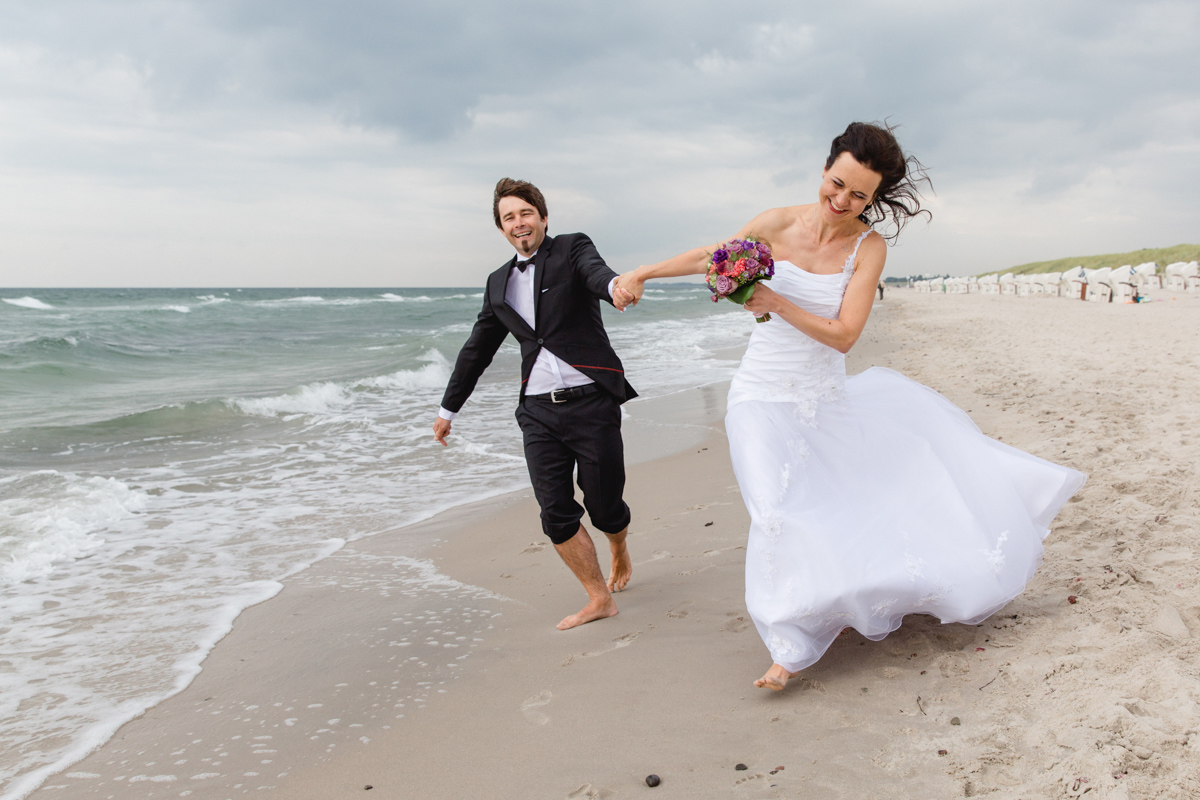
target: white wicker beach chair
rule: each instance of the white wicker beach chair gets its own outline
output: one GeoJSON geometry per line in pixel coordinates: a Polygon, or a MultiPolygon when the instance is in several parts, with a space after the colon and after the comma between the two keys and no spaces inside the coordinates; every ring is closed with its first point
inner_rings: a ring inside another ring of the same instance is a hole
{"type": "Polygon", "coordinates": [[[1181,271],[1185,282],[1185,288],[1189,291],[1200,291],[1200,262],[1192,261],[1185,264],[1181,271]]]}
{"type": "Polygon", "coordinates": [[[1110,280],[1112,268],[1105,267],[1093,271],[1087,275],[1088,288],[1087,293],[1087,301],[1092,302],[1112,302],[1113,290],[1110,280]]]}
{"type": "Polygon", "coordinates": [[[1138,294],[1134,269],[1131,265],[1124,265],[1113,270],[1109,275],[1108,284],[1112,290],[1112,300],[1119,302],[1133,302],[1138,294]]]}
{"type": "Polygon", "coordinates": [[[1063,283],[1067,286],[1067,296],[1074,299],[1086,299],[1087,281],[1087,270],[1081,266],[1076,266],[1063,273],[1062,278],[1063,283]]]}
{"type": "Polygon", "coordinates": [[[1135,283],[1140,289],[1162,289],[1162,280],[1161,276],[1157,274],[1158,270],[1158,265],[1154,262],[1146,262],[1133,267],[1135,283]]]}
{"type": "Polygon", "coordinates": [[[1005,273],[999,277],[1000,293],[1004,295],[1016,295],[1016,281],[1013,273],[1005,273]]]}

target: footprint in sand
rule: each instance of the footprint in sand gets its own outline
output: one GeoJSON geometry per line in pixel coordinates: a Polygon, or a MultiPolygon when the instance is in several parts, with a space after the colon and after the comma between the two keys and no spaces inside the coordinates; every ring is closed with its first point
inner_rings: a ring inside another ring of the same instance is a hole
{"type": "Polygon", "coordinates": [[[524,701],[521,705],[521,712],[529,723],[536,725],[544,725],[548,723],[550,719],[548,715],[541,711],[540,709],[548,704],[552,698],[552,691],[546,690],[524,701]]]}
{"type": "Polygon", "coordinates": [[[723,627],[723,630],[728,632],[739,633],[750,627],[751,623],[743,617],[740,616],[735,618],[728,620],[723,627]]]}
{"type": "Polygon", "coordinates": [[[612,643],[600,649],[583,653],[580,655],[583,657],[589,657],[601,655],[629,646],[640,634],[640,632],[631,632],[615,638],[612,643]]]}
{"type": "Polygon", "coordinates": [[[687,617],[689,613],[687,609],[692,603],[692,601],[685,601],[667,612],[667,616],[671,618],[681,619],[687,617]]]}
{"type": "Polygon", "coordinates": [[[639,566],[669,557],[669,552],[665,551],[655,551],[650,557],[642,561],[636,562],[635,561],[634,566],[639,566]]]}
{"type": "Polygon", "coordinates": [[[527,548],[522,551],[523,554],[528,553],[539,553],[546,549],[547,546],[545,542],[535,542],[530,544],[527,548]]]}
{"type": "Polygon", "coordinates": [[[600,800],[611,797],[615,794],[612,790],[596,787],[591,784],[584,784],[566,796],[568,800],[600,800]]]}

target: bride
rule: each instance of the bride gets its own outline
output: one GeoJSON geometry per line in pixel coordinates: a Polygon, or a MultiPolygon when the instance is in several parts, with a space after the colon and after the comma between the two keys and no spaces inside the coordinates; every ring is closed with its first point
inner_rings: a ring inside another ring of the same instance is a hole
{"type": "MultiPolygon", "coordinates": [[[[777,265],[771,283],[759,283],[745,308],[759,316],[769,312],[773,320],[756,326],[729,390],[726,425],[733,467],[751,520],[745,569],[747,608],[774,662],[755,686],[780,690],[800,670],[818,661],[841,631],[849,626],[875,641],[899,627],[906,613],[933,614],[943,622],[980,623],[1021,593],[1040,563],[1051,520],[1086,480],[1083,474],[1038,458],[984,436],[966,414],[936,392],[891,370],[875,367],[851,378],[845,375],[845,356],[864,330],[886,258],[886,240],[872,226],[889,218],[897,235],[907,220],[921,212],[916,184],[924,178],[920,163],[904,154],[889,128],[854,122],[832,143],[815,204],[766,210],[743,227],[736,238],[755,237],[770,244],[777,265]]],[[[705,273],[713,247],[695,249],[620,276],[617,285],[640,299],[646,279],[705,273]]]]}

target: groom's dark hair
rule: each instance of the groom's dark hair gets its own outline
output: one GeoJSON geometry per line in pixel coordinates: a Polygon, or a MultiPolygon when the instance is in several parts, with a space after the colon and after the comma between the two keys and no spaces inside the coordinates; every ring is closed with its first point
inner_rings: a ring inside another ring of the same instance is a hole
{"type": "Polygon", "coordinates": [[[534,207],[542,219],[546,219],[548,215],[545,199],[540,190],[530,182],[506,178],[500,180],[495,187],[493,201],[493,214],[496,227],[501,229],[501,222],[498,207],[500,200],[507,196],[514,196],[524,200],[534,207]]]}

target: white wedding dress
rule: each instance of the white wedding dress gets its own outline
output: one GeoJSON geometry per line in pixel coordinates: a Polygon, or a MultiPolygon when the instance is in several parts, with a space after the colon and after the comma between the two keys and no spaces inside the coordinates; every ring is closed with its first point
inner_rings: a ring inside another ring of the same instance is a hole
{"type": "MultiPolygon", "coordinates": [[[[751,521],[746,560],[746,607],[775,662],[794,672],[816,663],[844,627],[852,627],[875,641],[899,627],[905,614],[926,613],[946,622],[978,623],[1020,594],[1042,560],[1042,542],[1056,513],[1085,482],[1084,474],[1043,460],[984,436],[967,415],[935,391],[890,370],[877,367],[847,378],[844,356],[777,318],[756,327],[729,391],[726,424],[733,466],[751,521]]],[[[863,233],[840,274],[815,274],[778,260],[771,288],[807,311],[826,318],[837,317],[863,233]]]]}

